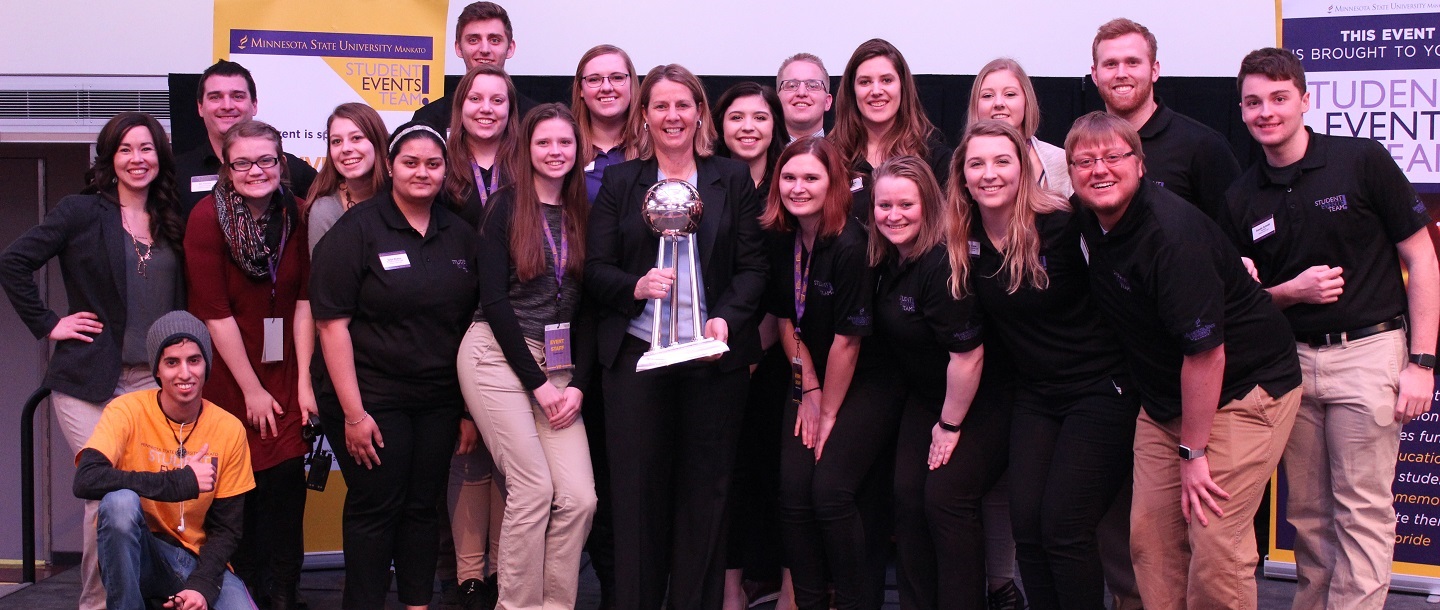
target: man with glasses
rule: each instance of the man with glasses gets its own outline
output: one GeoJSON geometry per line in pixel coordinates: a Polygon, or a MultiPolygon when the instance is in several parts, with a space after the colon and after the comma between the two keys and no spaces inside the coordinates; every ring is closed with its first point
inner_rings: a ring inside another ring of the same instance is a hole
{"type": "MultiPolygon", "coordinates": [[[[463,61],[466,73],[480,63],[494,64],[503,70],[507,60],[513,57],[516,47],[512,25],[506,10],[495,2],[481,1],[467,5],[457,18],[455,29],[455,54],[463,61]]],[[[412,120],[424,122],[448,137],[452,111],[452,101],[449,94],[423,106],[415,111],[412,120]]],[[[536,103],[522,94],[517,101],[519,115],[510,118],[518,122],[536,103]]]]}
{"type": "Polygon", "coordinates": [[[824,136],[823,122],[825,115],[831,108],[833,97],[829,92],[830,78],[820,58],[812,54],[802,52],[791,56],[784,61],[777,75],[777,91],[780,98],[787,130],[792,140],[809,135],[824,136]]]}
{"type": "Polygon", "coordinates": [[[1215,219],[1224,201],[1224,192],[1239,174],[1240,168],[1226,140],[1216,131],[1191,118],[1169,109],[1154,93],[1153,84],[1158,80],[1160,65],[1156,58],[1157,44],[1155,37],[1146,27],[1128,19],[1118,18],[1100,26],[1092,44],[1092,78],[1108,112],[1124,119],[1138,131],[1146,151],[1147,178],[1182,197],[1215,219]]]}
{"type": "Polygon", "coordinates": [[[1065,143],[1082,237],[1095,302],[1121,341],[1143,409],[1135,433],[1130,545],[1137,583],[1145,609],[1256,608],[1254,518],[1264,489],[1288,439],[1300,398],[1300,372],[1288,326],[1281,312],[1248,273],[1235,248],[1215,223],[1176,195],[1145,179],[1145,155],[1137,132],[1125,119],[1096,111],[1077,119],[1065,143]]]}
{"type": "MultiPolygon", "coordinates": [[[[221,151],[224,137],[231,127],[255,118],[258,106],[255,82],[250,72],[238,63],[220,60],[203,71],[197,90],[197,111],[205,126],[207,138],[206,142],[175,158],[177,195],[186,219],[194,206],[212,191],[217,182],[221,161],[216,151],[221,151]]],[[[291,188],[297,197],[305,198],[317,173],[311,165],[289,153],[284,154],[291,188]]]]}
{"type": "Polygon", "coordinates": [[[1402,425],[1431,408],[1440,299],[1440,277],[1424,204],[1384,146],[1371,140],[1313,133],[1302,121],[1310,102],[1303,65],[1291,51],[1269,48],[1252,52],[1242,60],[1238,81],[1242,119],[1266,154],[1231,187],[1221,223],[1242,254],[1253,259],[1260,281],[1289,320],[1304,375],[1304,395],[1284,457],[1288,484],[1286,518],[1296,527],[1295,554],[1299,585],[1292,608],[1382,609],[1389,587],[1396,529],[1392,490],[1402,425]],[[1408,284],[1402,276],[1402,263],[1409,272],[1408,284]]]}

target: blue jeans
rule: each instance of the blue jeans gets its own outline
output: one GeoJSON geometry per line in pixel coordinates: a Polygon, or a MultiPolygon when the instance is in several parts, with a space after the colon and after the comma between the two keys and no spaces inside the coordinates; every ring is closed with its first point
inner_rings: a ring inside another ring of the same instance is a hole
{"type": "MultiPolygon", "coordinates": [[[[101,500],[97,516],[97,543],[101,576],[110,610],[144,610],[146,599],[165,599],[183,589],[186,580],[197,565],[198,558],[186,549],[164,542],[150,533],[142,510],[139,496],[131,490],[119,490],[108,494],[101,500]]],[[[211,607],[215,610],[256,610],[244,584],[237,576],[226,570],[219,595],[211,607]]]]}

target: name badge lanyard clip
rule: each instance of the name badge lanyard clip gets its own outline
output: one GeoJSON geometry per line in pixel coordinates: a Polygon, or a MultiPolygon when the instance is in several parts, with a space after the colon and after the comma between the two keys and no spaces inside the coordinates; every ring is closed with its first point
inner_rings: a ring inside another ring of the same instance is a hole
{"type": "Polygon", "coordinates": [[[471,164],[477,191],[480,202],[482,208],[487,205],[489,195],[495,190],[494,185],[498,181],[500,165],[498,159],[493,164],[490,172],[491,176],[488,185],[484,179],[481,167],[472,159],[471,164]]]}
{"type": "Polygon", "coordinates": [[[809,282],[810,269],[814,259],[813,253],[802,265],[803,247],[801,235],[797,231],[794,244],[794,303],[795,311],[794,326],[795,354],[792,360],[792,379],[793,383],[792,396],[793,401],[798,405],[802,398],[804,392],[803,385],[803,373],[801,355],[801,337],[799,325],[804,313],[809,282]]]}

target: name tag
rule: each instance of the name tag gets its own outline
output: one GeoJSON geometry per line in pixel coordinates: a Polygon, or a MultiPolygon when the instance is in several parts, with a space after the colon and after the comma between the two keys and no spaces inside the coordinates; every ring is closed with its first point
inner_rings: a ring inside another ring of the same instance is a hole
{"type": "Polygon", "coordinates": [[[968,241],[969,255],[972,257],[978,257],[981,252],[981,247],[978,241],[970,240],[972,241],[968,241]]]}
{"type": "Polygon", "coordinates": [[[283,318],[264,318],[263,331],[264,338],[262,350],[262,363],[271,363],[283,361],[284,331],[284,323],[283,318]]]}
{"type": "Polygon", "coordinates": [[[398,251],[394,252],[382,253],[378,256],[384,270],[389,271],[399,269],[410,268],[410,263],[407,253],[403,251],[398,251]]]}
{"type": "Polygon", "coordinates": [[[803,376],[802,371],[802,360],[797,356],[791,360],[792,385],[791,398],[792,404],[798,406],[802,401],[803,397],[802,380],[803,376]]]}
{"type": "Polygon", "coordinates": [[[545,325],[544,334],[545,348],[544,352],[545,360],[545,371],[550,372],[573,368],[572,357],[570,346],[570,323],[545,325]]]}
{"type": "Polygon", "coordinates": [[[1273,214],[1265,219],[1253,225],[1251,229],[1252,237],[1252,242],[1258,242],[1266,238],[1275,234],[1276,230],[1276,224],[1273,214]]]}
{"type": "Polygon", "coordinates": [[[218,175],[209,175],[205,176],[195,176],[191,178],[191,193],[209,192],[213,190],[218,181],[218,175]]]}
{"type": "Polygon", "coordinates": [[[864,182],[863,177],[857,176],[852,179],[850,187],[851,192],[856,192],[862,190],[864,187],[864,182]]]}

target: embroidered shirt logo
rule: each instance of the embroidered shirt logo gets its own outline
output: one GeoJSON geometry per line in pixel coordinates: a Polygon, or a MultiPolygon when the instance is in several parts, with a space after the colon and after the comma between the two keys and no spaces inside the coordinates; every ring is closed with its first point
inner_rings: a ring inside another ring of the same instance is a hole
{"type": "Polygon", "coordinates": [[[1348,209],[1348,203],[1345,194],[1333,196],[1314,201],[1314,205],[1319,208],[1331,212],[1343,211],[1348,209]]]}
{"type": "Polygon", "coordinates": [[[872,318],[870,314],[864,307],[855,312],[854,314],[847,317],[847,321],[854,327],[868,327],[872,325],[872,318]]]}
{"type": "Polygon", "coordinates": [[[469,273],[467,260],[463,259],[452,259],[452,264],[461,271],[465,273],[469,273]]]}
{"type": "Polygon", "coordinates": [[[1112,271],[1115,280],[1119,287],[1128,292],[1131,292],[1131,286],[1127,279],[1116,271],[1112,271]]]}
{"type": "Polygon", "coordinates": [[[914,313],[916,310],[915,299],[911,296],[900,296],[899,301],[902,311],[914,313]]]}
{"type": "Polygon", "coordinates": [[[828,282],[817,281],[812,282],[812,284],[819,294],[823,296],[832,296],[834,293],[834,288],[832,284],[828,282]]]}
{"type": "Polygon", "coordinates": [[[1201,319],[1196,319],[1194,328],[1183,335],[1186,340],[1193,343],[1201,341],[1209,337],[1214,333],[1216,326],[1214,323],[1203,323],[1201,319]]]}
{"type": "Polygon", "coordinates": [[[1424,203],[1417,197],[1412,208],[1412,210],[1418,214],[1422,215],[1426,214],[1426,208],[1424,203]]]}

